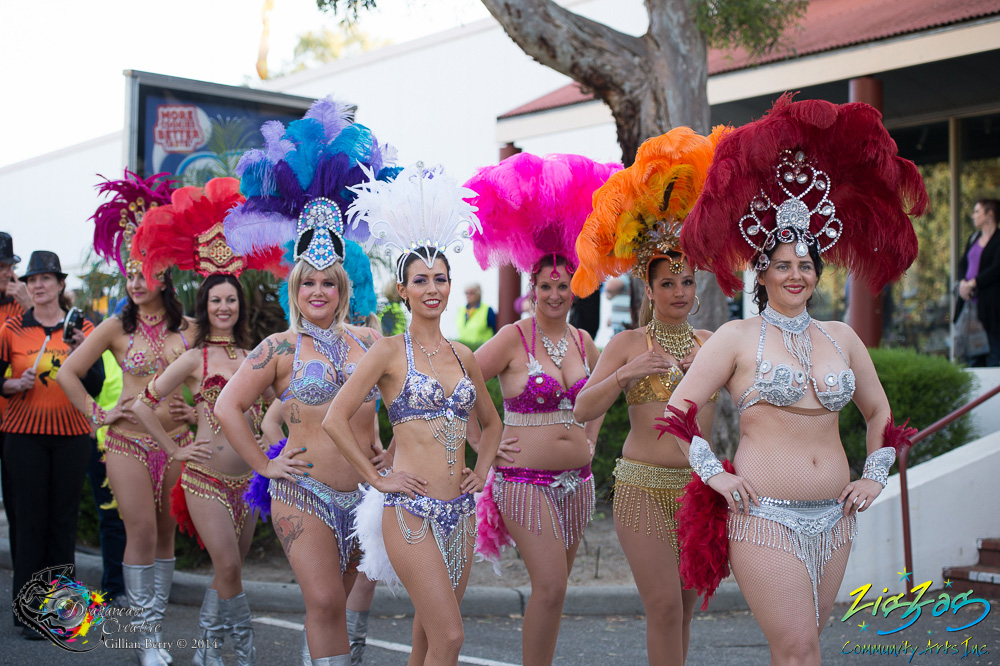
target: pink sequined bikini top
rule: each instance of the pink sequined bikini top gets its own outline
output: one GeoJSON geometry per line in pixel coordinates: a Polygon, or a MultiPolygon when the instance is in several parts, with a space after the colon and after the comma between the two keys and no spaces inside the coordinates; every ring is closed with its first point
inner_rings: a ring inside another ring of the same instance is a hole
{"type": "Polygon", "coordinates": [[[522,342],[528,358],[528,378],[524,391],[514,398],[504,399],[503,403],[505,412],[522,413],[547,413],[573,409],[577,395],[586,383],[590,373],[583,342],[582,332],[577,331],[579,339],[574,341],[583,360],[586,375],[567,389],[556,379],[544,372],[535,356],[536,324],[533,319],[532,326],[533,341],[530,350],[521,328],[515,325],[522,338],[522,342]]]}

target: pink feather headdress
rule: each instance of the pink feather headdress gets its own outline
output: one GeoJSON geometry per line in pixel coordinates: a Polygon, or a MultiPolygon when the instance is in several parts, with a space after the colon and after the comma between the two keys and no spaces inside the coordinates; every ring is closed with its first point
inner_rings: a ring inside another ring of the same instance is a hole
{"type": "Polygon", "coordinates": [[[579,263],[575,247],[577,237],[592,208],[593,194],[611,175],[623,167],[618,163],[599,163],[579,155],[555,154],[539,157],[525,152],[504,159],[499,165],[482,168],[464,185],[478,194],[469,202],[477,207],[482,230],[472,236],[474,255],[483,269],[510,263],[520,272],[536,274],[542,257],[554,256],[563,260],[573,272],[579,263]]]}
{"type": "Polygon", "coordinates": [[[140,269],[134,259],[130,259],[132,238],[147,211],[156,206],[169,204],[177,182],[168,178],[169,174],[161,173],[145,179],[126,169],[122,180],[108,180],[96,186],[101,195],[109,193],[114,198],[99,206],[91,218],[95,224],[93,248],[107,263],[116,263],[123,274],[140,269]]]}

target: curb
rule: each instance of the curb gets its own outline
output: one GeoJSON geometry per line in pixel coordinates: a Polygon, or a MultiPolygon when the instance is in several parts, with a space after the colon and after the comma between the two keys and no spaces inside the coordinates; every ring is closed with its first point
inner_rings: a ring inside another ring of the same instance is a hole
{"type": "MultiPolygon", "coordinates": [[[[635,585],[571,587],[567,589],[563,610],[564,615],[584,616],[603,615],[644,615],[644,610],[635,585]]],[[[468,587],[461,605],[462,616],[474,617],[489,616],[522,616],[531,592],[530,587],[507,588],[499,587],[468,587]]],[[[243,580],[243,586],[254,612],[290,613],[304,613],[305,609],[299,585],[295,584],[243,580]]],[[[210,577],[203,575],[179,571],[174,574],[170,603],[197,606],[201,605],[210,577]]],[[[395,596],[382,584],[376,587],[373,608],[378,615],[413,615],[413,606],[404,590],[395,596]]],[[[748,607],[735,581],[728,578],[721,583],[706,612],[747,611],[748,607]]],[[[76,555],[76,575],[81,582],[92,587],[100,586],[103,570],[102,557],[79,551],[76,555]]],[[[5,536],[0,539],[0,568],[12,569],[8,541],[5,536]]]]}

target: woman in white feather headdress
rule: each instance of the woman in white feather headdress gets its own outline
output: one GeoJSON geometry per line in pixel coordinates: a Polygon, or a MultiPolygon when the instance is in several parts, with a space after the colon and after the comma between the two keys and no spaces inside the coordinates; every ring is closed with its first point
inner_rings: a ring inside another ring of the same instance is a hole
{"type": "Polygon", "coordinates": [[[351,189],[358,194],[348,213],[354,225],[367,224],[374,240],[403,253],[397,263],[398,290],[413,319],[407,332],[379,340],[366,355],[329,408],[324,427],[347,459],[370,485],[356,517],[364,554],[360,570],[393,586],[403,583],[414,605],[413,647],[409,664],[456,664],[464,638],[459,605],[467,583],[475,535],[475,502],[472,494],[482,490],[486,474],[498,448],[502,426],[472,352],[463,345],[446,340],[440,330],[440,318],[447,304],[451,286],[450,267],[443,250],[467,237],[469,224],[478,227],[473,207],[461,199],[471,193],[437,171],[425,171],[419,162],[388,183],[374,180],[351,189]],[[347,420],[375,385],[386,399],[396,441],[394,472],[383,477],[377,474],[358,447],[347,420]],[[481,422],[483,434],[475,470],[465,466],[466,423],[473,418],[481,422]]]}

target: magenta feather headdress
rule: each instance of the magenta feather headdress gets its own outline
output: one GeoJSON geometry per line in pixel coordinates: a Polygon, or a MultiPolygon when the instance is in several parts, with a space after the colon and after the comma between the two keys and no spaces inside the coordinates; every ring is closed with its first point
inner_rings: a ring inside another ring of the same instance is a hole
{"type": "Polygon", "coordinates": [[[511,263],[518,271],[534,274],[542,257],[554,255],[563,259],[573,271],[579,263],[575,249],[576,239],[592,207],[593,194],[612,174],[623,167],[618,163],[599,163],[579,155],[555,154],[539,157],[525,152],[503,160],[499,165],[482,168],[464,185],[478,194],[469,202],[477,207],[482,230],[472,236],[475,257],[483,268],[511,263]]]}
{"type": "Polygon", "coordinates": [[[171,203],[171,195],[177,184],[166,173],[160,173],[145,179],[126,169],[122,180],[108,180],[96,186],[100,195],[111,193],[112,199],[100,205],[91,219],[95,222],[94,239],[94,250],[109,264],[116,263],[123,274],[127,273],[126,262],[131,266],[130,253],[131,240],[146,211],[154,207],[171,203]]]}

